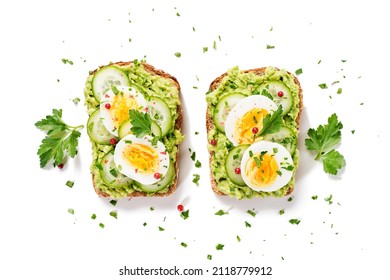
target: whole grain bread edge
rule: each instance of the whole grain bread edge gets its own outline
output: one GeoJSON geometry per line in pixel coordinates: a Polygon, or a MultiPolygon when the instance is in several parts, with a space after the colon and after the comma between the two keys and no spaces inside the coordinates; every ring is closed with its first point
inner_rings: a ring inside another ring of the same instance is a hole
{"type": "MultiPolygon", "coordinates": [[[[179,102],[181,97],[180,85],[177,79],[173,76],[167,73],[162,70],[158,69],[149,64],[142,62],[141,64],[146,71],[152,74],[160,76],[167,79],[178,89],[179,93],[179,102]]],[[[179,171],[179,148],[178,150],[175,165],[175,176],[173,184],[169,188],[168,192],[164,193],[156,193],[150,196],[155,197],[160,197],[167,196],[171,194],[176,190],[179,171]]],[[[177,106],[178,116],[175,123],[175,129],[181,131],[182,127],[183,119],[183,112],[181,102],[178,103],[181,104],[177,106]]],[[[102,197],[110,197],[110,195],[101,191],[101,190],[97,188],[95,184],[94,176],[92,173],[92,180],[94,189],[97,194],[102,197]]],[[[126,197],[130,198],[133,197],[148,196],[148,195],[148,193],[136,191],[132,193],[129,193],[126,197]]],[[[133,61],[127,62],[120,61],[120,62],[111,63],[108,65],[113,65],[124,66],[133,64],[133,61]]],[[[104,65],[93,71],[90,75],[95,75],[96,71],[107,65],[104,65]]]]}
{"type": "MultiPolygon", "coordinates": [[[[299,130],[300,119],[303,107],[303,98],[302,89],[300,84],[297,78],[293,74],[294,78],[294,82],[298,85],[299,89],[299,105],[298,103],[299,108],[299,112],[296,121],[299,130]]],[[[214,193],[221,196],[226,194],[219,191],[217,187],[217,183],[213,176],[211,169],[211,164],[213,152],[209,152],[210,179],[212,189],[214,193]]],[[[215,79],[210,85],[209,90],[212,91],[216,89],[220,84],[222,80],[228,74],[225,73],[215,79]]],[[[214,128],[213,118],[208,112],[208,107],[206,113],[206,125],[207,133],[214,128]]],[[[262,67],[260,68],[256,68],[242,71],[245,73],[253,72],[257,75],[264,75],[266,67],[262,67]]],[[[286,195],[288,195],[292,193],[294,186],[292,185],[289,189],[286,195]]],[[[281,69],[275,68],[279,71],[281,69]]],[[[288,73],[292,75],[289,71],[288,73]]]]}

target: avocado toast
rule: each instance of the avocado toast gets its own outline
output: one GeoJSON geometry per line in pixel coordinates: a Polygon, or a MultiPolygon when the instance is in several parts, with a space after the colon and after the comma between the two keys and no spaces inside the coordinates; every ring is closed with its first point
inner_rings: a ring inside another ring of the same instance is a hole
{"type": "Polygon", "coordinates": [[[302,100],[302,90],[298,79],[291,73],[275,67],[267,67],[252,69],[244,71],[234,67],[214,80],[211,84],[206,96],[207,105],[206,124],[208,139],[208,144],[211,186],[216,195],[228,195],[238,199],[270,196],[281,197],[292,193],[295,181],[295,175],[299,160],[299,153],[297,146],[299,123],[303,105],[302,100]]]}
{"type": "Polygon", "coordinates": [[[180,99],[180,86],[176,78],[161,70],[156,69],[143,61],[134,60],[130,62],[118,62],[103,66],[89,73],[84,89],[85,103],[89,117],[87,127],[88,134],[92,145],[92,163],[90,167],[94,189],[99,196],[115,198],[143,196],[165,196],[173,193],[176,189],[179,169],[179,145],[183,139],[181,132],[183,114],[180,99]]]}

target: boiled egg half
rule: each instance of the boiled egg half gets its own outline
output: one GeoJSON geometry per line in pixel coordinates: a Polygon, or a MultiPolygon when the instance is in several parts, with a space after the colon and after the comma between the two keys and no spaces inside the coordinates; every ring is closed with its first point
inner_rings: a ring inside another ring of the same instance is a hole
{"type": "Polygon", "coordinates": [[[130,87],[117,86],[117,87],[109,89],[106,93],[102,95],[100,106],[100,115],[102,119],[104,125],[111,134],[118,137],[118,128],[125,120],[129,119],[129,110],[132,109],[144,112],[148,111],[147,103],[142,93],[135,89],[130,87]]]}
{"type": "Polygon", "coordinates": [[[169,159],[169,155],[164,144],[159,141],[153,143],[153,137],[147,135],[141,138],[137,138],[134,134],[129,134],[120,140],[115,147],[114,156],[114,161],[118,170],[126,176],[142,184],[148,185],[156,183],[164,177],[167,172],[170,163],[169,159]]]}
{"type": "Polygon", "coordinates": [[[263,120],[268,114],[277,109],[277,105],[270,99],[262,95],[252,95],[245,98],[238,102],[232,109],[227,116],[225,124],[225,130],[227,138],[236,146],[243,144],[253,144],[257,139],[257,133],[261,132],[263,120]]]}
{"type": "Polygon", "coordinates": [[[268,141],[260,141],[253,144],[244,152],[241,163],[241,174],[244,181],[247,186],[256,191],[271,192],[279,189],[286,185],[290,181],[293,174],[294,168],[293,162],[291,156],[285,147],[277,143],[268,141]]]}

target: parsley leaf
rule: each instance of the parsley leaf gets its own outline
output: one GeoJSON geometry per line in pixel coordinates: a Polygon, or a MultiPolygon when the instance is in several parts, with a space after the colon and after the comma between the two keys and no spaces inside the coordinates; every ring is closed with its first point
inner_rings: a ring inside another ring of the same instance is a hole
{"type": "Polygon", "coordinates": [[[146,134],[150,134],[152,133],[151,128],[151,119],[149,114],[143,113],[138,111],[138,110],[130,109],[129,114],[132,126],[130,130],[133,132],[136,137],[142,137],[146,135],[146,134]]]}
{"type": "Polygon", "coordinates": [[[50,160],[54,159],[54,166],[57,166],[62,163],[66,152],[73,159],[77,153],[78,139],[81,134],[78,130],[84,127],[83,125],[77,126],[70,126],[65,123],[62,119],[62,109],[52,109],[52,115],[45,116],[47,117],[35,123],[36,127],[47,132],[47,136],[43,139],[37,153],[40,159],[40,167],[43,168],[47,165],[50,160]]]}
{"type": "Polygon", "coordinates": [[[333,148],[336,145],[341,141],[341,130],[343,127],[342,123],[338,121],[338,118],[336,114],[332,114],[328,119],[328,124],[324,125],[320,125],[316,130],[310,128],[307,133],[309,138],[305,139],[305,144],[308,150],[312,150],[317,152],[315,159],[323,161],[323,167],[325,172],[333,175],[337,174],[339,169],[345,167],[346,162],[343,156],[333,148]]]}
{"type": "Polygon", "coordinates": [[[265,135],[279,131],[280,128],[283,122],[282,119],[282,114],[283,112],[281,104],[276,111],[275,111],[271,114],[267,114],[265,118],[263,120],[263,126],[261,130],[258,134],[257,136],[265,135]]]}
{"type": "Polygon", "coordinates": [[[230,213],[227,211],[225,211],[221,209],[219,210],[215,213],[215,215],[220,216],[225,215],[230,213]]]}

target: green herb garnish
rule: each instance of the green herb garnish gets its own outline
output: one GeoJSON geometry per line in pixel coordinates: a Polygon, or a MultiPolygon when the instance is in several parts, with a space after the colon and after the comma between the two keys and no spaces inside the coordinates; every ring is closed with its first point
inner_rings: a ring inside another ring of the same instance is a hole
{"type": "Polygon", "coordinates": [[[93,213],[91,216],[91,219],[95,220],[97,216],[95,216],[97,215],[93,213]]]}
{"type": "Polygon", "coordinates": [[[114,210],[109,213],[110,215],[111,216],[115,218],[116,220],[118,218],[117,214],[117,210],[114,210]]]}
{"type": "Polygon", "coordinates": [[[323,83],[318,85],[321,89],[327,89],[328,88],[326,83],[323,83]]]}
{"type": "Polygon", "coordinates": [[[283,112],[281,104],[276,111],[275,111],[271,114],[267,114],[265,118],[263,120],[263,126],[261,130],[257,135],[257,137],[264,135],[273,133],[279,131],[282,124],[283,124],[282,114],[283,112]]]}
{"type": "Polygon", "coordinates": [[[272,45],[267,44],[266,47],[266,49],[274,49],[275,47],[276,46],[272,45]]]}
{"type": "Polygon", "coordinates": [[[165,231],[165,229],[160,226],[158,227],[159,231],[165,231]]]}
{"type": "Polygon", "coordinates": [[[180,52],[176,52],[175,55],[176,57],[180,58],[181,57],[181,53],[180,52]]]}
{"type": "Polygon", "coordinates": [[[37,153],[40,159],[40,167],[43,168],[47,165],[50,160],[54,159],[54,167],[59,165],[63,162],[65,155],[65,151],[73,159],[77,153],[78,139],[81,134],[78,130],[84,127],[83,125],[75,126],[68,126],[62,119],[62,109],[53,109],[52,111],[53,115],[49,115],[45,118],[35,123],[36,127],[47,132],[47,136],[42,141],[37,153]]]}
{"type": "Polygon", "coordinates": [[[183,242],[181,242],[181,246],[185,248],[187,247],[187,244],[183,242]]]}
{"type": "Polygon", "coordinates": [[[72,102],[76,105],[81,101],[80,98],[76,97],[77,98],[72,99],[72,102]]]}
{"type": "Polygon", "coordinates": [[[216,246],[216,250],[223,250],[223,249],[225,245],[221,244],[217,244],[216,246]]]}
{"type": "Polygon", "coordinates": [[[212,260],[212,255],[208,254],[207,257],[208,260],[212,260]]]}
{"type": "Polygon", "coordinates": [[[201,167],[201,163],[198,159],[195,164],[195,167],[200,168],[201,167]]]}
{"type": "Polygon", "coordinates": [[[110,204],[114,206],[116,206],[117,202],[116,200],[110,200],[110,204]]]}
{"type": "Polygon", "coordinates": [[[346,162],[342,154],[335,150],[333,147],[339,143],[341,139],[341,130],[343,126],[341,122],[339,122],[336,114],[332,114],[328,119],[328,124],[324,125],[320,125],[316,130],[310,128],[307,133],[309,138],[305,139],[305,144],[308,150],[312,150],[317,152],[315,159],[317,160],[321,160],[323,164],[324,171],[329,174],[336,175],[341,168],[345,167],[346,162]]]}
{"type": "Polygon", "coordinates": [[[99,223],[99,225],[102,229],[103,228],[106,226],[102,223],[99,223]]]}
{"type": "Polygon", "coordinates": [[[301,221],[298,219],[291,219],[288,221],[292,224],[298,225],[301,221]]]}
{"type": "Polygon", "coordinates": [[[74,213],[74,209],[70,208],[68,208],[68,213],[73,215],[74,213]]]}
{"type": "Polygon", "coordinates": [[[203,53],[204,53],[208,51],[208,47],[203,47],[203,53]]]}
{"type": "Polygon", "coordinates": [[[333,197],[331,193],[329,196],[329,197],[324,198],[325,201],[328,202],[329,206],[330,205],[333,203],[332,199],[333,197]]]}
{"type": "Polygon", "coordinates": [[[299,75],[303,73],[303,72],[302,68],[300,68],[296,70],[295,73],[297,75],[299,75]]]}
{"type": "Polygon", "coordinates": [[[73,65],[73,61],[72,61],[68,59],[63,58],[62,60],[61,58],[62,63],[67,64],[73,65]]]}
{"type": "Polygon", "coordinates": [[[198,174],[193,174],[193,178],[194,177],[192,181],[194,183],[195,183],[196,186],[199,186],[200,175],[198,174]]]}
{"type": "Polygon", "coordinates": [[[189,209],[187,209],[187,210],[180,213],[180,217],[181,217],[185,220],[189,218],[189,209]]]}
{"type": "Polygon", "coordinates": [[[215,211],[215,215],[220,216],[229,214],[229,212],[227,211],[225,211],[221,209],[219,210],[216,212],[215,211]]]}
{"type": "Polygon", "coordinates": [[[245,221],[245,226],[247,227],[251,227],[251,224],[249,222],[245,221]]]}
{"type": "Polygon", "coordinates": [[[149,114],[140,112],[137,110],[131,109],[130,111],[129,109],[129,114],[132,126],[130,130],[137,137],[142,137],[148,134],[152,134],[151,127],[151,119],[149,114]]]}
{"type": "Polygon", "coordinates": [[[74,181],[67,180],[69,181],[66,182],[66,186],[69,186],[67,187],[72,188],[74,185],[74,181]]]}
{"type": "Polygon", "coordinates": [[[256,215],[256,211],[255,213],[253,210],[247,210],[247,213],[253,217],[257,216],[256,215]]]}

